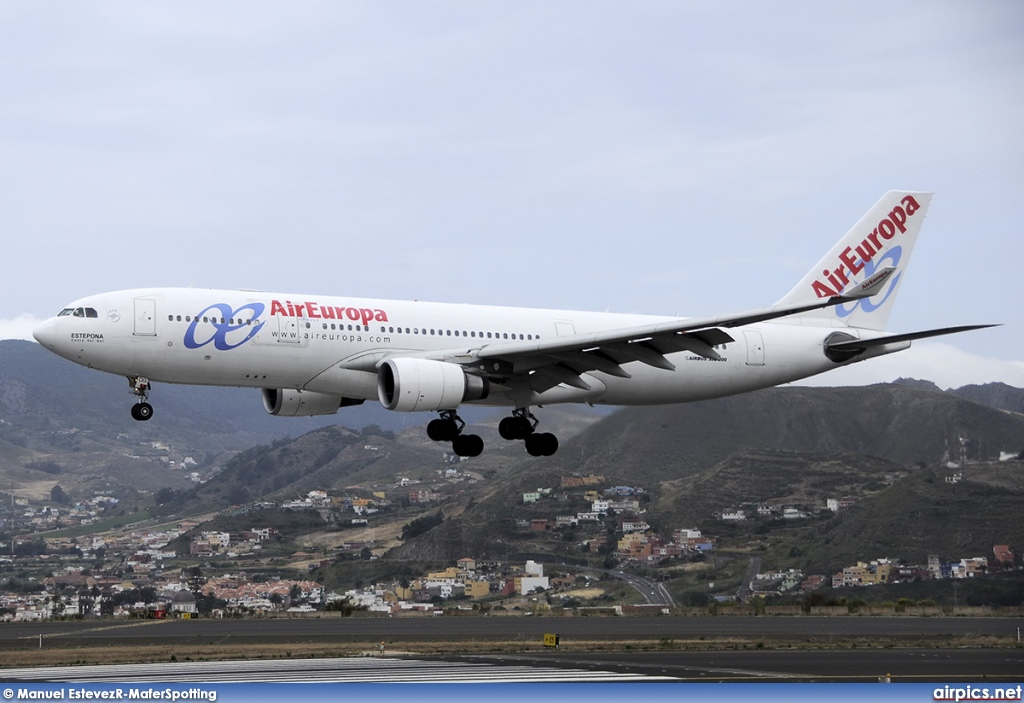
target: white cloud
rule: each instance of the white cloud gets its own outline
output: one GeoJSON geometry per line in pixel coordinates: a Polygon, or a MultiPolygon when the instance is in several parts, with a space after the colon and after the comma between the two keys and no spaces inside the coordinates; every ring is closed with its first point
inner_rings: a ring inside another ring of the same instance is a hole
{"type": "Polygon", "coordinates": [[[1001,382],[1017,387],[1024,387],[1024,361],[996,359],[970,353],[948,344],[939,342],[918,343],[907,350],[843,368],[799,382],[799,385],[828,386],[846,386],[890,382],[900,377],[929,380],[944,389],[961,387],[965,385],[1001,382]]]}
{"type": "Polygon", "coordinates": [[[34,341],[31,332],[33,328],[39,324],[42,320],[38,319],[33,315],[25,313],[17,316],[13,319],[4,319],[0,318],[0,340],[9,339],[14,339],[34,341]]]}

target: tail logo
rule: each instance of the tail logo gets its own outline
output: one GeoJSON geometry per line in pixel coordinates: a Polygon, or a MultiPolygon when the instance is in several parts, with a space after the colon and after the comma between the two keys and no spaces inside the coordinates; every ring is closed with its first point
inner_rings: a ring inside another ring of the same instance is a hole
{"type": "MultiPolygon", "coordinates": [[[[901,248],[897,246],[890,248],[880,260],[872,261],[887,246],[887,242],[906,231],[906,222],[920,210],[920,206],[913,196],[908,195],[880,221],[876,227],[855,247],[848,246],[841,251],[838,257],[838,266],[831,270],[826,269],[822,271],[823,279],[816,279],[812,284],[812,288],[818,298],[825,298],[839,295],[851,282],[851,277],[867,269],[865,274],[870,275],[877,267],[878,262],[893,257],[892,265],[897,265],[901,255],[901,248]]],[[[899,278],[897,273],[890,285],[885,297],[889,296],[899,278]]],[[[870,308],[876,309],[881,302],[870,308]]],[[[863,309],[869,310],[866,304],[863,309]]]]}
{"type": "MultiPolygon", "coordinates": [[[[849,308],[844,305],[835,306],[836,315],[840,318],[846,318],[860,308],[866,313],[870,313],[881,307],[894,291],[903,272],[898,270],[890,279],[884,294],[875,302],[881,293],[876,294],[870,298],[863,298],[854,302],[849,308]]],[[[897,268],[902,256],[902,246],[894,246],[885,253],[882,257],[875,260],[869,260],[864,266],[866,278],[870,278],[874,274],[875,270],[886,265],[897,268]]]]}

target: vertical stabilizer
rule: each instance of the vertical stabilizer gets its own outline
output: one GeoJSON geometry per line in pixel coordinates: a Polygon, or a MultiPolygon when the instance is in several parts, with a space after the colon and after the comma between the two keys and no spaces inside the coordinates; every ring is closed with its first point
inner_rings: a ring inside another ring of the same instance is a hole
{"type": "Polygon", "coordinates": [[[900,191],[888,191],[779,303],[784,304],[809,303],[838,294],[871,276],[876,270],[889,266],[896,268],[896,272],[880,292],[872,297],[804,314],[799,317],[828,320],[833,324],[883,331],[931,198],[931,193],[900,191]]]}

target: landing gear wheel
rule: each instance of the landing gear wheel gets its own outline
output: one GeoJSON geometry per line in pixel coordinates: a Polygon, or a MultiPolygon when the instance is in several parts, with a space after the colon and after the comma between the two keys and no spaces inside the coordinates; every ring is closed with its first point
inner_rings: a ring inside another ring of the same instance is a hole
{"type": "Polygon", "coordinates": [[[134,420],[141,421],[147,421],[153,416],[153,407],[147,402],[143,402],[132,406],[131,413],[134,420]]]}
{"type": "Polygon", "coordinates": [[[507,440],[521,440],[527,437],[533,432],[533,428],[528,418],[524,416],[505,417],[500,421],[498,429],[501,437],[507,440]]]}
{"type": "Polygon", "coordinates": [[[459,435],[452,440],[452,447],[455,454],[462,457],[474,457],[478,456],[482,453],[484,446],[483,440],[477,435],[459,435]]]}
{"type": "Polygon", "coordinates": [[[454,420],[447,418],[443,418],[430,421],[427,426],[427,433],[429,438],[434,441],[454,441],[459,435],[460,429],[454,420]]]}
{"type": "Polygon", "coordinates": [[[556,436],[550,433],[538,433],[527,436],[525,440],[526,451],[532,456],[552,456],[557,452],[558,446],[558,441],[556,436]]]}

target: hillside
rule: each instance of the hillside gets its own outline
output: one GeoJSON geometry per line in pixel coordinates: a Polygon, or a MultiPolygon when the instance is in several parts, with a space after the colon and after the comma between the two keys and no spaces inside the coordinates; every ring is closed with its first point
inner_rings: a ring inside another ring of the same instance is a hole
{"type": "MultiPolygon", "coordinates": [[[[986,528],[960,530],[962,538],[943,535],[943,521],[922,521],[924,506],[914,491],[925,471],[945,487],[943,468],[949,460],[987,461],[1023,443],[1024,417],[979,405],[950,394],[895,385],[881,385],[862,388],[782,388],[690,405],[624,409],[587,429],[565,444],[555,457],[520,463],[496,477],[487,495],[481,496],[460,516],[395,551],[393,556],[455,559],[460,551],[484,558],[527,547],[514,528],[515,519],[560,515],[575,510],[571,502],[552,502],[543,514],[537,506],[521,506],[522,493],[542,487],[557,488],[559,477],[574,473],[606,476],[605,485],[641,486],[652,499],[646,520],[667,529],[696,526],[708,531],[744,535],[744,529],[724,526],[714,515],[724,509],[767,501],[775,503],[823,503],[827,497],[856,497],[865,525],[846,515],[825,527],[852,531],[836,541],[850,548],[844,553],[822,545],[812,558],[826,563],[853,553],[870,558],[878,547],[917,554],[928,549],[963,548],[988,553],[991,539],[1024,542],[1019,519],[1008,510],[990,511],[988,489],[935,494],[934,514],[945,514],[945,524],[959,524],[989,511],[986,528]],[[873,524],[883,525],[890,542],[877,540],[873,524]],[[901,509],[902,504],[919,506],[912,511],[901,509]],[[867,509],[878,501],[878,512],[867,509]],[[920,529],[920,540],[909,539],[920,529]]],[[[1020,462],[999,465],[1006,499],[1012,504],[1020,462]]],[[[786,543],[822,532],[796,533],[797,524],[786,522],[762,530],[784,530],[786,543]]],[[[544,548],[563,552],[566,546],[550,540],[544,548]]],[[[528,541],[530,550],[538,548],[538,540],[528,541]]]]}
{"type": "MultiPolygon", "coordinates": [[[[152,492],[164,487],[182,490],[191,485],[180,463],[187,457],[196,462],[190,469],[209,476],[239,451],[289,437],[298,437],[322,427],[351,426],[357,434],[364,427],[379,426],[387,433],[414,427],[409,443],[422,443],[432,456],[443,453],[443,446],[428,441],[422,428],[430,417],[423,413],[394,413],[371,401],[326,417],[275,418],[265,413],[258,390],[157,384],[150,395],[156,411],[151,421],[134,422],[128,412],[134,400],[124,379],[85,368],[55,356],[32,342],[0,340],[0,491],[13,486],[17,494],[36,499],[47,497],[55,482],[72,494],[91,496],[99,491],[123,497],[138,490],[152,492]],[[172,470],[169,461],[179,462],[172,470]]],[[[559,415],[569,435],[595,420],[597,415],[574,408],[559,415]]],[[[467,421],[496,426],[497,409],[469,408],[463,414],[467,421]]],[[[520,454],[507,448],[508,455],[491,453],[490,462],[507,462],[520,454]]],[[[493,430],[492,442],[504,445],[493,430]]]]}
{"type": "Polygon", "coordinates": [[[845,452],[880,457],[900,465],[933,464],[960,456],[960,438],[967,438],[967,459],[993,459],[1020,444],[1023,416],[1004,413],[951,395],[885,385],[845,388],[774,388],[739,396],[683,405],[634,408],[621,411],[584,432],[549,461],[554,470],[574,470],[588,473],[626,475],[640,482],[657,482],[695,474],[738,452],[750,450],[776,450],[828,454],[845,452]]]}
{"type": "Polygon", "coordinates": [[[1017,388],[1001,383],[990,383],[981,385],[969,385],[950,390],[949,393],[971,401],[991,407],[1017,413],[1024,413],[1024,389],[1017,388]]]}
{"type": "Polygon", "coordinates": [[[157,414],[146,424],[131,420],[126,410],[133,400],[123,380],[73,365],[28,342],[0,342],[0,480],[22,494],[41,499],[58,483],[68,494],[129,493],[143,506],[161,488],[175,489],[158,511],[163,515],[191,515],[262,500],[287,501],[314,489],[349,494],[384,493],[391,506],[376,517],[391,534],[420,510],[435,510],[439,505],[394,507],[408,491],[398,486],[401,477],[440,493],[445,523],[394,548],[392,559],[506,558],[513,553],[572,554],[584,534],[524,534],[515,522],[586,511],[581,491],[558,490],[560,478],[576,474],[604,476],[601,486],[626,485],[641,488],[645,520],[658,529],[695,527],[720,536],[729,550],[756,550],[777,565],[830,567],[851,560],[884,556],[915,559],[926,553],[988,553],[994,540],[1024,546],[1019,517],[1021,463],[993,463],[1002,453],[1024,449],[1024,416],[1016,411],[1022,391],[996,383],[944,392],[928,382],[903,379],[895,384],[855,388],[780,388],[694,404],[623,409],[603,417],[575,405],[537,409],[544,430],[559,434],[563,446],[553,458],[528,458],[519,443],[500,440],[495,429],[501,410],[475,409],[464,414],[488,445],[482,457],[459,462],[422,431],[429,414],[388,413],[374,403],[322,418],[275,418],[265,415],[257,393],[251,390],[160,386],[153,390],[157,414]],[[818,506],[831,497],[853,497],[857,504],[835,516],[820,510],[803,520],[753,520],[746,525],[723,525],[719,512],[760,503],[818,506]],[[967,461],[965,480],[954,486],[945,482],[948,462],[967,461]],[[356,416],[397,418],[397,425],[352,422],[357,429],[341,427],[356,416]],[[553,488],[546,501],[524,506],[523,493],[553,488]],[[449,485],[444,476],[447,468],[457,468],[461,482],[449,485]],[[198,486],[186,477],[194,469],[210,480],[198,486]]]}
{"type": "Polygon", "coordinates": [[[943,479],[952,472],[931,469],[915,471],[889,487],[820,524],[787,535],[786,539],[768,550],[768,559],[781,567],[813,568],[826,573],[865,558],[891,557],[922,565],[931,553],[947,559],[971,556],[990,557],[992,545],[1010,543],[1018,551],[1024,544],[1024,522],[1019,518],[1024,501],[1024,467],[1018,462],[968,467],[963,481],[951,485],[943,479]]]}

